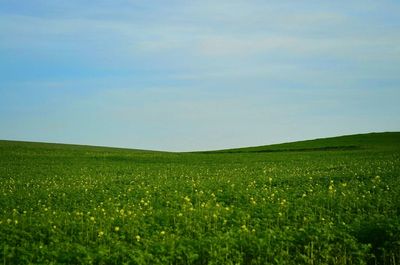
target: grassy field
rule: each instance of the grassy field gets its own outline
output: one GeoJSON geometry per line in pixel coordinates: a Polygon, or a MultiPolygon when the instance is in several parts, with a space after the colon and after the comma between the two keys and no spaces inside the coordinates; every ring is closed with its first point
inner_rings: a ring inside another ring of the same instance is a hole
{"type": "Polygon", "coordinates": [[[196,153],[174,153],[66,145],[0,141],[0,261],[4,264],[243,264],[400,264],[400,133],[378,133],[331,138],[277,145],[196,153]]]}

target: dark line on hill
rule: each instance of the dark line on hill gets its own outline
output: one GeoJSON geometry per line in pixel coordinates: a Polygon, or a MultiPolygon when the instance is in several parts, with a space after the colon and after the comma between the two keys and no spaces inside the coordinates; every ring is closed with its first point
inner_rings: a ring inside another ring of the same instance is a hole
{"type": "Polygon", "coordinates": [[[266,153],[287,152],[305,152],[326,151],[339,151],[358,150],[362,148],[359,146],[352,145],[350,146],[327,146],[323,147],[307,148],[300,148],[278,149],[272,149],[250,150],[225,150],[210,152],[200,152],[203,153],[266,153]]]}

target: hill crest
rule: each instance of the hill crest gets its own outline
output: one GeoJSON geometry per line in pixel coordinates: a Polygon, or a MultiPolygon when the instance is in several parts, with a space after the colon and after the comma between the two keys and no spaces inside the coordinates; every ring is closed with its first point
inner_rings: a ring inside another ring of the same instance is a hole
{"type": "Polygon", "coordinates": [[[39,147],[47,149],[82,149],[89,149],[99,151],[108,151],[137,152],[179,153],[253,153],[276,152],[294,152],[317,151],[340,151],[376,148],[393,149],[400,149],[400,132],[375,132],[373,133],[346,135],[333,137],[321,138],[276,144],[247,147],[205,151],[179,152],[167,152],[152,150],[143,150],[128,148],[124,148],[101,146],[79,145],[75,144],[51,143],[4,140],[0,140],[0,147],[24,146],[27,147],[39,147]]]}

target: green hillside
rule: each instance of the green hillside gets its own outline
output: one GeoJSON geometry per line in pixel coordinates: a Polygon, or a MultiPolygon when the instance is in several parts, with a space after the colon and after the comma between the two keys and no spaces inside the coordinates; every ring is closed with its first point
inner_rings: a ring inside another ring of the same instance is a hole
{"type": "MultiPolygon", "coordinates": [[[[380,149],[400,149],[400,132],[384,132],[382,133],[374,133],[350,135],[309,140],[277,144],[259,146],[219,150],[214,151],[192,152],[190,153],[238,153],[277,152],[306,151],[357,150],[380,149]]],[[[35,150],[41,154],[48,152],[59,151],[71,151],[71,154],[85,151],[89,152],[94,156],[98,155],[103,156],[114,154],[124,155],[128,156],[140,152],[165,154],[170,152],[164,152],[148,150],[107,147],[80,145],[65,144],[43,143],[33,142],[11,141],[0,140],[0,151],[12,150],[13,153],[24,150],[35,150]]]]}
{"type": "Polygon", "coordinates": [[[321,139],[283,144],[208,152],[176,153],[73,145],[6,141],[0,141],[0,261],[5,264],[399,264],[400,255],[400,133],[375,133],[321,139]]]}
{"type": "Polygon", "coordinates": [[[387,149],[400,149],[400,132],[385,132],[383,133],[374,133],[351,135],[302,141],[279,144],[261,146],[242,148],[221,150],[212,152],[225,152],[229,153],[242,152],[271,152],[294,151],[308,151],[341,150],[372,149],[380,148],[387,149]]]}

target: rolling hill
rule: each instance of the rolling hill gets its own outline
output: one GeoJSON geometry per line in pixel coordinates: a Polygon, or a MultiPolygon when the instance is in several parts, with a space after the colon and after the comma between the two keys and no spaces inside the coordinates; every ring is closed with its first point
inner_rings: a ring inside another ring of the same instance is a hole
{"type": "Polygon", "coordinates": [[[245,264],[398,264],[400,257],[400,132],[344,136],[272,145],[215,151],[179,153],[75,145],[6,141],[0,141],[0,260],[5,264],[245,264]]]}
{"type": "Polygon", "coordinates": [[[250,147],[211,151],[209,152],[222,153],[245,153],[268,152],[291,152],[308,151],[351,150],[364,149],[364,150],[376,148],[391,149],[400,149],[400,132],[383,132],[381,133],[373,133],[349,135],[334,137],[317,139],[269,145],[250,147]]]}

